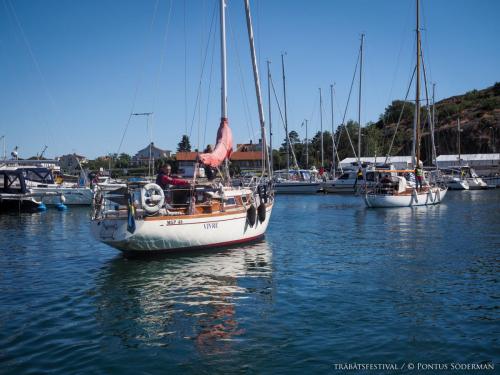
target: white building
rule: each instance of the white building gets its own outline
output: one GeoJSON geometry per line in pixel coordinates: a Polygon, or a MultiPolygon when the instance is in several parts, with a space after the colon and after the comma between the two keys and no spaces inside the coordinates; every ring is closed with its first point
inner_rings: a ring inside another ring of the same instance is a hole
{"type": "Polygon", "coordinates": [[[132,163],[136,165],[148,165],[150,158],[154,161],[164,158],[169,158],[171,154],[171,150],[164,150],[159,148],[155,146],[153,142],[143,149],[139,150],[136,154],[132,159],[132,163]]]}
{"type": "MultiPolygon", "coordinates": [[[[411,168],[412,164],[412,156],[392,156],[388,158],[387,163],[392,164],[394,168],[400,170],[407,169],[411,168]]],[[[346,158],[340,161],[340,166],[344,169],[353,168],[357,168],[358,163],[358,159],[353,157],[349,157],[351,158],[346,158]]],[[[386,158],[385,156],[381,156],[377,157],[360,157],[361,163],[381,164],[385,162],[386,158]]]]}
{"type": "Polygon", "coordinates": [[[500,173],[500,153],[492,153],[490,154],[460,154],[460,160],[458,155],[441,155],[437,157],[437,163],[439,168],[452,168],[467,165],[475,169],[479,176],[493,176],[500,173]]]}

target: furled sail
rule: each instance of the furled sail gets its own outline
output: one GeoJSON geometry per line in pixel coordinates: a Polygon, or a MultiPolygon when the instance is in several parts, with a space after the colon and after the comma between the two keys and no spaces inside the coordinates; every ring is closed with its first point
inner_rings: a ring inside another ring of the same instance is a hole
{"type": "Polygon", "coordinates": [[[217,138],[216,145],[213,151],[209,153],[204,153],[200,155],[200,160],[202,164],[215,168],[221,165],[224,160],[229,157],[232,152],[232,132],[229,126],[226,118],[223,118],[217,133],[217,138]]]}

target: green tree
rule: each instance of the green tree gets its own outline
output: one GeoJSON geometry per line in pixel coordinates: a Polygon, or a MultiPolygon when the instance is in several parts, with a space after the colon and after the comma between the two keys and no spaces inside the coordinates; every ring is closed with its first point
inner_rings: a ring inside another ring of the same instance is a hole
{"type": "Polygon", "coordinates": [[[178,144],[177,151],[180,152],[190,152],[191,150],[191,146],[189,138],[189,136],[185,135],[183,135],[180,142],[178,144]]]}
{"type": "Polygon", "coordinates": [[[131,158],[132,160],[131,156],[125,153],[121,153],[115,160],[114,167],[117,168],[127,168],[130,166],[131,158]]]}

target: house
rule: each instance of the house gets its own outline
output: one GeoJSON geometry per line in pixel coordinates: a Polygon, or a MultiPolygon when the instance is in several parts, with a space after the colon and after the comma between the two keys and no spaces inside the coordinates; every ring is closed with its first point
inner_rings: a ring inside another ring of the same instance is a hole
{"type": "MultiPolygon", "coordinates": [[[[262,168],[262,146],[260,151],[236,151],[231,154],[230,161],[233,166],[239,168],[241,172],[256,171],[260,171],[262,168]]],[[[197,155],[197,152],[178,152],[176,155],[176,159],[178,163],[179,173],[186,177],[192,177],[194,172],[194,167],[197,155]]],[[[205,176],[203,168],[201,168],[199,176],[203,177],[205,176]]],[[[241,149],[239,146],[243,146],[239,144],[237,148],[241,149]]]]}
{"type": "MultiPolygon", "coordinates": [[[[198,154],[197,152],[177,152],[176,157],[178,164],[178,173],[184,177],[193,177],[194,173],[195,166],[195,162],[198,154]]],[[[199,177],[205,177],[204,169],[201,167],[199,177]]]]}
{"type": "Polygon", "coordinates": [[[74,153],[70,154],[64,155],[58,158],[60,168],[63,173],[74,174],[79,173],[81,169],[81,165],[88,163],[88,159],[84,156],[74,153]]]}
{"type": "Polygon", "coordinates": [[[148,165],[150,158],[154,161],[164,158],[168,158],[172,155],[170,150],[164,150],[159,148],[155,146],[152,141],[148,146],[138,151],[132,158],[132,164],[137,166],[144,165],[148,165]]]}
{"type": "Polygon", "coordinates": [[[452,168],[467,165],[475,169],[478,175],[485,177],[489,176],[493,176],[500,173],[500,153],[491,153],[489,154],[461,154],[459,159],[459,155],[441,155],[437,157],[437,163],[439,168],[452,168]]]}
{"type": "Polygon", "coordinates": [[[259,142],[256,144],[253,143],[251,139],[248,144],[237,144],[237,146],[235,152],[245,152],[258,151],[262,151],[262,141],[263,140],[259,139],[259,142]]]}
{"type": "Polygon", "coordinates": [[[262,168],[262,151],[236,151],[231,154],[230,160],[234,167],[238,167],[242,173],[252,171],[260,171],[262,168]]]}

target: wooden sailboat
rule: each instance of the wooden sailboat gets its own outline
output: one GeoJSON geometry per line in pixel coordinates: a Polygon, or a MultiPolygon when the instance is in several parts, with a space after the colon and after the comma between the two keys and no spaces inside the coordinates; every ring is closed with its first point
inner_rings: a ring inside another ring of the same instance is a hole
{"type": "Polygon", "coordinates": [[[373,188],[367,190],[364,196],[365,203],[369,207],[404,207],[434,205],[441,203],[447,191],[447,187],[443,185],[431,185],[427,182],[419,188],[408,180],[417,169],[423,170],[422,162],[420,160],[420,74],[421,52],[421,43],[419,13],[419,0],[416,0],[416,81],[415,112],[413,130],[412,159],[415,170],[387,170],[375,171],[384,175],[373,188]]]}
{"type": "MultiPolygon", "coordinates": [[[[187,187],[175,189],[171,188],[164,191],[158,184],[143,182],[130,183],[121,195],[115,194],[109,199],[104,195],[97,195],[92,224],[93,232],[97,239],[122,251],[127,255],[189,250],[238,244],[262,238],[269,223],[274,201],[272,186],[265,178],[266,173],[270,177],[270,165],[265,132],[263,111],[260,92],[260,85],[255,52],[249,2],[245,0],[245,6],[247,23],[259,112],[263,145],[262,150],[262,178],[256,183],[247,187],[233,187],[228,173],[222,181],[204,184],[197,182],[196,175],[187,187]]],[[[216,147],[213,152],[200,155],[200,162],[213,167],[223,166],[227,161],[232,149],[232,135],[227,115],[226,62],[225,29],[225,0],[220,0],[221,48],[221,122],[218,130],[216,147]]]]}

